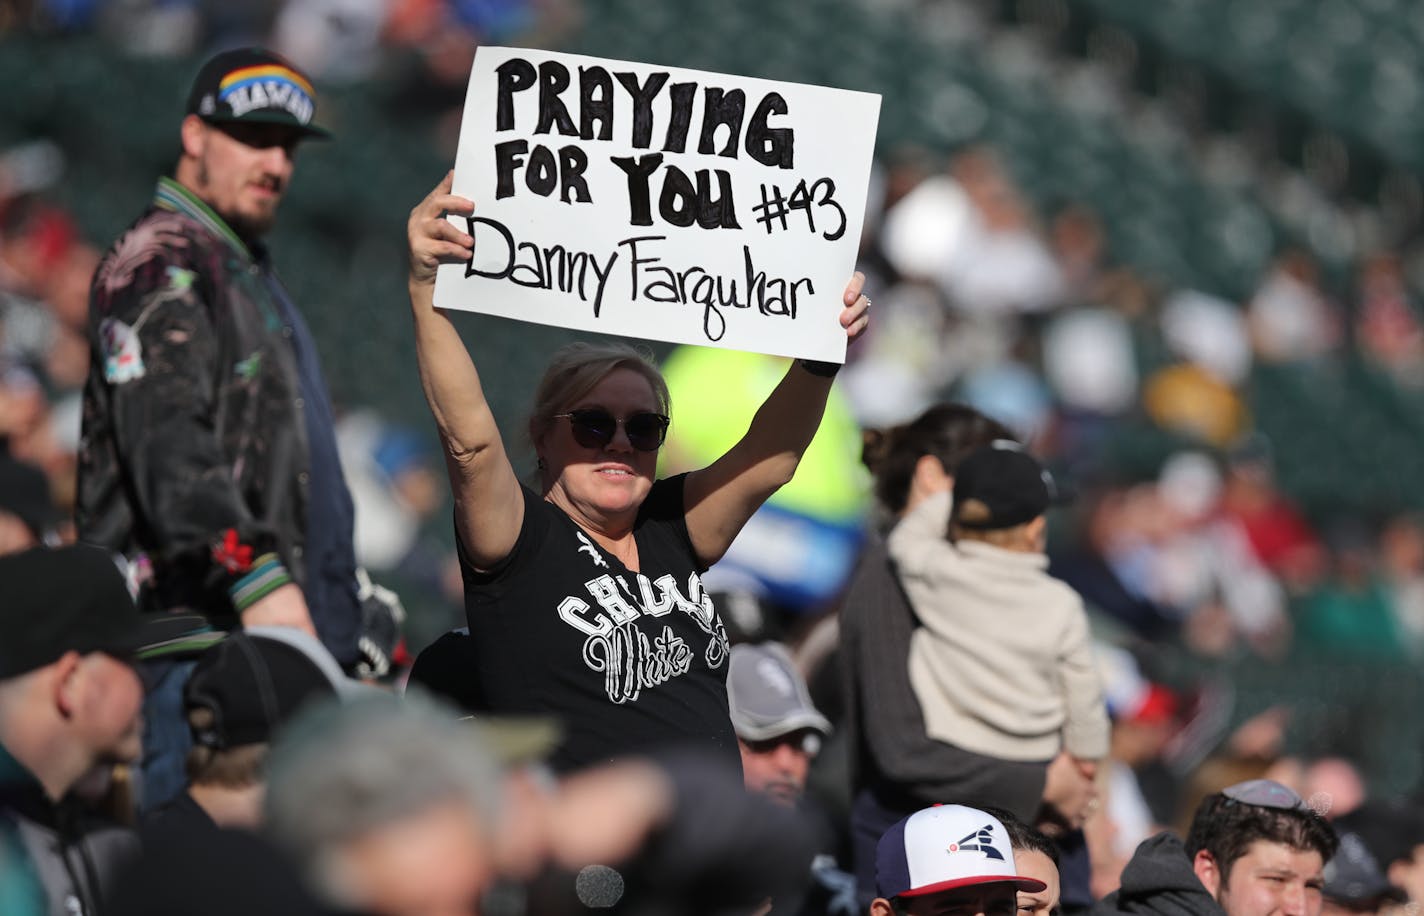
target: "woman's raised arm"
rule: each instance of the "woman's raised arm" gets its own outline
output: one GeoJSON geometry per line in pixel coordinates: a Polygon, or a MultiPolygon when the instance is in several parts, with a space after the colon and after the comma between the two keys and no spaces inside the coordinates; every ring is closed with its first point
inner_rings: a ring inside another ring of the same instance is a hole
{"type": "Polygon", "coordinates": [[[456,506],[456,524],[468,556],[477,568],[487,569],[508,555],[517,540],[523,517],[523,499],[519,482],[508,457],[471,356],[449,318],[432,304],[436,272],[440,263],[469,261],[473,251],[473,239],[446,219],[446,213],[466,215],[474,211],[473,201],[451,194],[453,173],[448,173],[439,185],[411,211],[408,228],[410,270],[408,283],[414,322],[417,358],[422,385],[440,435],[456,506]]]}
{"type": "MultiPolygon", "coordinates": [[[[758,410],[744,436],[728,452],[707,467],[689,474],[685,491],[686,517],[689,534],[700,561],[710,565],[722,557],[750,517],[777,489],[789,482],[820,424],[834,377],[834,366],[809,365],[798,359],[758,410]]],[[[844,291],[840,323],[853,343],[868,328],[870,300],[861,294],[865,277],[857,271],[844,291]]]]}

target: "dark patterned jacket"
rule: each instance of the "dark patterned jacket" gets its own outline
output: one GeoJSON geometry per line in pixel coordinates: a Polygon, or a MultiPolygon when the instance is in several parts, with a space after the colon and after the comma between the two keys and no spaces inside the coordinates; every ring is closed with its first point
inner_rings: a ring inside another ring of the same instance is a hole
{"type": "Polygon", "coordinates": [[[233,615],[286,582],[305,580],[303,549],[308,509],[309,457],[295,351],[269,268],[215,213],[174,180],[161,179],[152,205],[107,252],[92,281],[90,310],[91,364],[84,395],[76,516],[80,539],[112,548],[129,558],[145,609],[191,608],[219,619],[233,615]]]}

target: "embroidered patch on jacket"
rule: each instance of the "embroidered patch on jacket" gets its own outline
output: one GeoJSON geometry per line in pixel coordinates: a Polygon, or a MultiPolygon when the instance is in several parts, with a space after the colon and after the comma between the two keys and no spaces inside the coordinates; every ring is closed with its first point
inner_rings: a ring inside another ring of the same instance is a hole
{"type": "Polygon", "coordinates": [[[116,385],[142,378],[146,373],[140,341],[137,334],[132,327],[117,319],[107,318],[100,321],[99,332],[100,342],[104,358],[104,371],[106,382],[116,385]]]}
{"type": "Polygon", "coordinates": [[[171,265],[166,268],[166,272],[169,282],[169,290],[176,292],[185,292],[191,289],[197,277],[196,272],[176,266],[171,265]]]}
{"type": "Polygon", "coordinates": [[[131,598],[137,600],[140,593],[153,579],[153,570],[151,561],[146,553],[138,553],[124,564],[124,572],[126,584],[131,598]]]}
{"type": "Polygon", "coordinates": [[[234,372],[236,376],[244,381],[250,382],[257,376],[261,366],[262,356],[261,351],[256,351],[247,358],[235,363],[234,372]]]}
{"type": "Polygon", "coordinates": [[[212,555],[214,562],[233,574],[244,573],[251,569],[253,558],[253,549],[250,545],[242,544],[235,529],[226,529],[222,543],[212,545],[212,555]]]}

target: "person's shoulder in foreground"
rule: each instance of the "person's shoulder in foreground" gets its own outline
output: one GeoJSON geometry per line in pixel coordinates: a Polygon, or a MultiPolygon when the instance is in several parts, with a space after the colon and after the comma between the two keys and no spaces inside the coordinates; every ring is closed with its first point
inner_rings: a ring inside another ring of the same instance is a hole
{"type": "Polygon", "coordinates": [[[1180,838],[1170,833],[1164,832],[1144,840],[1137,848],[1121,875],[1119,888],[1101,899],[1093,908],[1094,916],[1110,916],[1114,914],[1162,914],[1166,916],[1222,916],[1222,907],[1208,891],[1197,876],[1180,838]]]}
{"type": "Polygon", "coordinates": [[[1098,914],[1126,913],[1197,914],[1237,916],[1264,916],[1276,912],[1306,916],[1319,916],[1323,906],[1324,866],[1339,846],[1333,829],[1290,788],[1269,780],[1259,779],[1238,783],[1206,797],[1198,807],[1184,844],[1166,833],[1143,842],[1123,872],[1121,888],[1098,903],[1094,910],[1098,914]]]}
{"type": "Polygon", "coordinates": [[[136,849],[131,836],[85,815],[74,794],[87,777],[117,763],[132,763],[139,758],[143,683],[135,667],[140,659],[184,650],[212,637],[199,617],[172,615],[145,617],[136,610],[112,557],[99,548],[79,545],[54,549],[42,547],[0,557],[0,629],[7,634],[0,642],[0,857],[0,874],[7,889],[28,888],[49,899],[49,912],[89,911],[116,867],[136,849]]]}
{"type": "Polygon", "coordinates": [[[925,916],[960,913],[987,916],[1010,916],[1018,911],[1017,891],[1039,892],[1046,889],[1045,881],[1018,875],[1008,831],[996,817],[982,810],[959,805],[942,805],[921,810],[894,824],[881,838],[877,846],[876,875],[876,896],[871,905],[870,916],[925,916]]]}

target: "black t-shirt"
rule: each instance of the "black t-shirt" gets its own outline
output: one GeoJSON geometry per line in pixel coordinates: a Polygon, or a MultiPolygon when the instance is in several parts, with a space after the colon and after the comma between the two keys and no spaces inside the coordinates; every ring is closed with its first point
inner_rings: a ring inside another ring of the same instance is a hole
{"type": "Polygon", "coordinates": [[[618,756],[677,745],[698,745],[740,767],[740,759],[730,722],[726,689],[728,644],[725,629],[701,583],[699,564],[686,529],[682,475],[654,483],[633,524],[641,572],[634,573],[602,548],[558,508],[524,487],[525,509],[521,533],[509,556],[489,572],[477,572],[460,550],[474,671],[484,708],[493,713],[553,715],[560,719],[566,736],[550,763],[564,771],[601,762],[618,756]]]}

